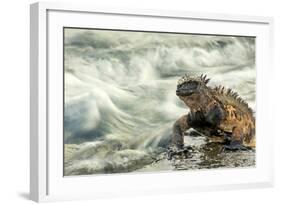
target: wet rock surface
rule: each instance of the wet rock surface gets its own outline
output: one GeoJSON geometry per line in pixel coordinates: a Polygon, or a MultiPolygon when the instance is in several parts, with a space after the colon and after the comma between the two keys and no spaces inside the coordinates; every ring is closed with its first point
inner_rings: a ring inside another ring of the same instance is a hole
{"type": "Polygon", "coordinates": [[[169,149],[159,155],[157,160],[156,160],[151,164],[139,170],[139,171],[172,170],[194,170],[205,169],[228,168],[232,168],[255,167],[255,150],[251,149],[243,150],[238,150],[232,151],[224,149],[224,144],[220,142],[214,142],[210,141],[204,136],[193,131],[190,132],[193,134],[188,133],[185,137],[185,145],[182,150],[174,149],[169,149]]]}
{"type": "Polygon", "coordinates": [[[210,141],[204,136],[192,131],[193,134],[188,133],[185,137],[185,145],[182,150],[174,149],[161,149],[157,152],[154,152],[147,154],[141,151],[131,150],[121,150],[118,152],[109,156],[106,155],[101,156],[97,156],[96,152],[98,151],[96,146],[83,150],[79,146],[69,145],[65,146],[65,164],[66,166],[65,175],[80,175],[120,173],[131,172],[155,172],[183,170],[196,170],[205,169],[228,168],[232,168],[255,167],[255,150],[237,150],[233,151],[225,150],[223,143],[210,141]],[[77,166],[77,156],[81,156],[81,152],[90,154],[89,157],[77,166]],[[96,157],[102,160],[97,161],[96,157]]]}

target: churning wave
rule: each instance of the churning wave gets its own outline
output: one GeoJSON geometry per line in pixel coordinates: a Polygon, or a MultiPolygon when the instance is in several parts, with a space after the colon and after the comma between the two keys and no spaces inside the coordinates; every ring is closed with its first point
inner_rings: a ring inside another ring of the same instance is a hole
{"type": "Polygon", "coordinates": [[[151,164],[169,143],[172,124],[182,115],[186,114],[188,110],[175,94],[177,79],[186,73],[193,75],[207,74],[211,78],[210,85],[212,86],[220,84],[236,90],[248,103],[255,111],[255,39],[248,37],[236,37],[138,32],[113,31],[78,29],[65,29],[65,103],[64,126],[65,158],[65,175],[72,175],[102,173],[127,172],[140,169],[151,164]]]}

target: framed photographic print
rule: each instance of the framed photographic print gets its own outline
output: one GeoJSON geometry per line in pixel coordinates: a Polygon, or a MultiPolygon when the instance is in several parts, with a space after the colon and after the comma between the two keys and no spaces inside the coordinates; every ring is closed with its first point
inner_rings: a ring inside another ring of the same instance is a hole
{"type": "Polygon", "coordinates": [[[31,4],[31,141],[31,169],[30,198],[36,201],[47,201],[179,192],[272,186],[273,180],[273,134],[270,128],[271,110],[270,74],[272,70],[272,19],[268,17],[243,16],[197,13],[178,11],[167,11],[97,8],[93,5],[83,5],[48,3],[31,4]]]}

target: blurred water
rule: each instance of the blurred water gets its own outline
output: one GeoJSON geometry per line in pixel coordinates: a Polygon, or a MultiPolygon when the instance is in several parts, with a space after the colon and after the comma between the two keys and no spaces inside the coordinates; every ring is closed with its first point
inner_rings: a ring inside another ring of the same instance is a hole
{"type": "Polygon", "coordinates": [[[187,107],[179,100],[175,94],[176,83],[179,77],[186,73],[195,75],[206,74],[211,77],[210,86],[221,85],[232,88],[240,94],[255,111],[255,39],[247,37],[234,37],[173,34],[138,32],[129,32],[75,29],[65,29],[65,114],[64,118],[65,166],[65,175],[81,175],[97,173],[111,173],[137,171],[153,171],[166,170],[253,166],[255,162],[255,155],[253,151],[226,153],[216,153],[205,151],[213,146],[212,150],[218,150],[219,145],[212,146],[202,137],[190,137],[186,144],[195,143],[188,159],[182,159],[166,160],[165,150],[171,135],[171,128],[176,119],[189,112],[187,107]]]}

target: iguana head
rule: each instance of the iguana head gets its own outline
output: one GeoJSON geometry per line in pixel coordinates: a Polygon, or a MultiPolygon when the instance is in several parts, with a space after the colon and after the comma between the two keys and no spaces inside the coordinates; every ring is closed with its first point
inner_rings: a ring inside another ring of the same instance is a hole
{"type": "Polygon", "coordinates": [[[180,99],[184,101],[187,106],[192,109],[198,109],[198,107],[203,106],[206,102],[207,104],[207,96],[208,90],[207,83],[208,83],[210,79],[207,79],[206,76],[201,75],[201,76],[196,77],[188,76],[186,73],[184,76],[179,79],[177,87],[176,94],[180,99]]]}
{"type": "Polygon", "coordinates": [[[201,75],[200,77],[195,77],[189,76],[186,74],[178,80],[177,88],[176,93],[179,96],[189,96],[195,94],[199,92],[203,89],[206,89],[206,86],[210,79],[206,79],[206,74],[205,76],[201,75]]]}

